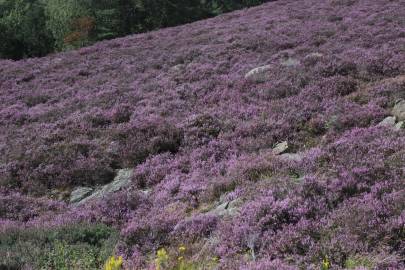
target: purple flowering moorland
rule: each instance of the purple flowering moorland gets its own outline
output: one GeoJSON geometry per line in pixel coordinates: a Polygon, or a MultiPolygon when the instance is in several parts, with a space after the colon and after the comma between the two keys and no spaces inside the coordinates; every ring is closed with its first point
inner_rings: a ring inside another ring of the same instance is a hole
{"type": "MultiPolygon", "coordinates": [[[[175,255],[180,245],[186,247],[187,259],[200,269],[405,269],[405,128],[405,26],[405,2],[401,0],[280,0],[187,25],[102,42],[90,47],[40,58],[17,61],[0,60],[0,231],[3,236],[37,230],[53,232],[68,226],[90,226],[97,223],[117,232],[111,252],[124,257],[124,267],[130,269],[153,269],[156,251],[162,248],[175,255]],[[87,192],[73,204],[71,193],[85,187],[87,192]],[[114,186],[120,177],[129,180],[124,186],[114,186]]],[[[1,241],[0,256],[11,258],[22,250],[7,248],[6,240],[1,241]]],[[[28,259],[23,267],[31,267],[28,259]]]]}

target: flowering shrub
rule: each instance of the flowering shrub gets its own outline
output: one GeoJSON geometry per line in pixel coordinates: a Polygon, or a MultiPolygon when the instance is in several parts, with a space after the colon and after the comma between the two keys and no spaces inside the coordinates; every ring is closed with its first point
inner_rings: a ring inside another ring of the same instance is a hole
{"type": "MultiPolygon", "coordinates": [[[[125,266],[140,269],[155,268],[154,255],[162,246],[166,248],[169,267],[179,265],[177,245],[184,244],[187,248],[185,262],[198,265],[217,257],[216,266],[221,269],[336,269],[368,266],[378,269],[404,269],[404,213],[405,141],[404,130],[378,125],[392,110],[398,99],[404,98],[405,56],[402,52],[404,33],[403,9],[398,1],[326,1],[304,0],[300,1],[278,1],[184,26],[99,43],[91,47],[43,58],[0,62],[0,233],[8,230],[51,229],[88,222],[99,223],[119,231],[119,241],[114,251],[125,260],[125,266]],[[134,168],[132,183],[128,188],[110,196],[76,207],[65,203],[72,189],[78,186],[96,187],[113,181],[116,169],[134,168]],[[254,68],[267,65],[266,81],[245,80],[245,74],[254,68]],[[288,142],[286,153],[277,154],[272,150],[279,142],[288,142]]],[[[112,248],[99,266],[113,253],[112,248]]]]}
{"type": "Polygon", "coordinates": [[[184,220],[178,223],[174,229],[171,236],[175,239],[180,237],[180,239],[187,240],[191,242],[194,242],[199,239],[197,238],[208,237],[215,229],[218,221],[217,220],[218,218],[214,215],[205,214],[205,215],[202,214],[191,218],[188,220],[184,220]]]}

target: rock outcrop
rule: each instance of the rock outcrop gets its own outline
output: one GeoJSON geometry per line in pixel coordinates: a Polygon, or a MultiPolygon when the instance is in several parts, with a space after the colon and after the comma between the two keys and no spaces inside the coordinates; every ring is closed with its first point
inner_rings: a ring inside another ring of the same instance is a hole
{"type": "Polygon", "coordinates": [[[70,203],[77,205],[81,205],[92,200],[103,198],[111,194],[121,190],[127,187],[131,184],[131,180],[133,173],[133,169],[122,169],[117,171],[117,175],[112,182],[97,189],[92,193],[93,189],[86,187],[81,187],[74,190],[71,194],[70,199],[70,203]]]}
{"type": "Polygon", "coordinates": [[[279,155],[283,153],[287,150],[289,146],[288,147],[288,142],[286,141],[279,143],[274,147],[272,151],[274,155],[279,155]]]}
{"type": "Polygon", "coordinates": [[[93,192],[93,188],[85,187],[76,187],[72,192],[70,196],[69,202],[72,204],[78,203],[87,197],[93,192]]]}
{"type": "Polygon", "coordinates": [[[396,117],[398,121],[405,121],[405,100],[401,100],[394,106],[391,113],[396,117]]]}
{"type": "Polygon", "coordinates": [[[266,65],[264,66],[258,67],[251,70],[245,75],[245,79],[252,82],[265,82],[268,78],[269,77],[268,72],[270,71],[271,67],[270,65],[266,65]]]}
{"type": "Polygon", "coordinates": [[[396,117],[394,116],[391,116],[387,117],[381,121],[378,125],[378,126],[393,127],[395,126],[396,121],[396,117]]]}

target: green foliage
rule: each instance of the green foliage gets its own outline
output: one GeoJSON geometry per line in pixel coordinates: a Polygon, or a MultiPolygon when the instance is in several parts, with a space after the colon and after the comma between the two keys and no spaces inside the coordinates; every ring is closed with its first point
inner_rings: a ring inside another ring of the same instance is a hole
{"type": "Polygon", "coordinates": [[[104,270],[118,270],[122,269],[123,259],[120,255],[117,259],[115,256],[111,256],[108,260],[104,266],[104,270]]]}
{"type": "MultiPolygon", "coordinates": [[[[75,19],[86,16],[88,13],[88,11],[83,3],[79,0],[55,0],[51,1],[46,1],[46,5],[45,9],[47,18],[46,25],[47,30],[51,33],[55,39],[55,50],[62,50],[70,47],[66,42],[66,38],[75,30],[73,23],[75,19]]],[[[83,46],[87,44],[85,37],[81,37],[79,46],[83,46]]]]}
{"type": "Polygon", "coordinates": [[[209,8],[210,7],[207,1],[193,0],[178,0],[174,1],[158,0],[134,0],[134,13],[138,15],[134,18],[135,22],[134,28],[130,30],[137,32],[182,24],[208,17],[212,15],[209,8]]]}
{"type": "Polygon", "coordinates": [[[116,231],[104,225],[98,224],[77,224],[55,229],[36,229],[16,230],[0,233],[0,269],[20,269],[28,266],[37,269],[100,269],[113,251],[118,238],[118,235],[116,231]]]}
{"type": "Polygon", "coordinates": [[[25,57],[42,56],[54,51],[59,51],[86,46],[100,40],[108,39],[170,26],[174,26],[214,16],[229,11],[259,4],[265,2],[264,0],[170,0],[86,0],[0,0],[0,38],[2,42],[0,46],[0,58],[20,59],[25,57]]]}
{"type": "Polygon", "coordinates": [[[0,3],[0,58],[11,58],[16,59],[25,57],[40,56],[47,54],[53,50],[53,37],[47,32],[45,27],[46,21],[44,10],[44,6],[42,1],[28,0],[2,0],[0,3]]]}
{"type": "Polygon", "coordinates": [[[95,10],[94,12],[94,16],[96,19],[96,34],[95,38],[98,40],[109,39],[116,37],[120,31],[119,26],[120,21],[119,20],[120,15],[117,9],[111,8],[106,9],[95,10]]]}
{"type": "Polygon", "coordinates": [[[246,7],[249,7],[257,5],[266,2],[262,0],[210,0],[207,1],[203,1],[206,2],[209,6],[210,10],[214,12],[215,14],[219,14],[246,7]]]}
{"type": "Polygon", "coordinates": [[[355,257],[350,257],[346,260],[345,264],[345,268],[350,269],[355,269],[359,267],[364,267],[368,269],[372,269],[374,266],[373,262],[368,258],[366,257],[357,256],[355,257]]]}

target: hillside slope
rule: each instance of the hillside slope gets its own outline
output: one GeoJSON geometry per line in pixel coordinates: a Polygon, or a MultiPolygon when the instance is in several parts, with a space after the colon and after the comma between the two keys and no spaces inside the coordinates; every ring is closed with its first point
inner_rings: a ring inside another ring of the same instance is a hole
{"type": "Polygon", "coordinates": [[[405,261],[405,132],[401,122],[405,117],[405,43],[405,1],[373,0],[282,0],[191,24],[99,43],[91,47],[46,57],[21,61],[0,61],[0,225],[3,232],[31,227],[54,228],[82,222],[103,223],[120,231],[120,240],[115,252],[124,256],[125,266],[143,270],[153,264],[153,254],[163,246],[173,255],[181,244],[187,247],[187,260],[224,269],[318,269],[323,262],[332,269],[367,267],[374,269],[403,269],[405,261]],[[120,169],[134,169],[130,186],[100,200],[89,201],[78,207],[68,203],[70,192],[81,185],[92,188],[110,183],[120,169]],[[252,69],[265,66],[261,70],[245,75],[252,69]]]}

